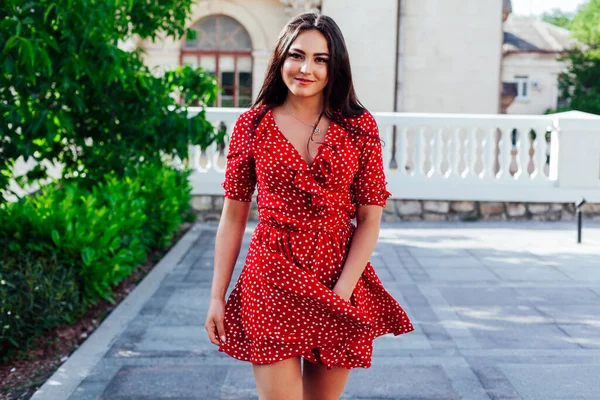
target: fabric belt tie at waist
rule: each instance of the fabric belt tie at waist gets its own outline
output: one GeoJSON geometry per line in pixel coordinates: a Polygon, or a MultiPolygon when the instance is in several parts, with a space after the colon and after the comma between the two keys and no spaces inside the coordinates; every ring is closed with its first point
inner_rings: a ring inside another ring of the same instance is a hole
{"type": "Polygon", "coordinates": [[[257,224],[271,227],[277,229],[286,231],[301,232],[333,232],[342,230],[347,229],[352,226],[350,220],[343,222],[340,224],[325,227],[321,228],[305,229],[288,224],[283,223],[279,223],[266,220],[262,220],[257,224]]]}

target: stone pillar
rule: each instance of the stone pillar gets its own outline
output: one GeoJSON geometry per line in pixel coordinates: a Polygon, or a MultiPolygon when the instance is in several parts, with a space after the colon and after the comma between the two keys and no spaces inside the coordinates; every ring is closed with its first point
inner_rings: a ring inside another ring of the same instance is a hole
{"type": "MultiPolygon", "coordinates": [[[[550,179],[556,179],[560,188],[571,189],[578,189],[583,197],[588,196],[587,200],[593,202],[598,201],[600,190],[600,117],[590,114],[573,111],[556,115],[553,132],[550,161],[550,179]]],[[[571,199],[575,201],[579,199],[571,199]]]]}
{"type": "Polygon", "coordinates": [[[344,36],[350,57],[353,78],[357,95],[366,108],[372,111],[393,111],[395,94],[394,82],[396,78],[395,61],[397,49],[396,42],[398,10],[398,0],[380,0],[368,2],[361,0],[323,0],[322,13],[333,18],[339,26],[344,36]]]}

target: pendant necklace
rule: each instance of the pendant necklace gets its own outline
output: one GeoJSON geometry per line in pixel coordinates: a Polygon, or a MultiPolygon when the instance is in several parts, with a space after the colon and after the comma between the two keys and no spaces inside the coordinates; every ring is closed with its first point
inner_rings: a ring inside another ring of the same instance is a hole
{"type": "MultiPolygon", "coordinates": [[[[293,117],[300,122],[305,125],[309,127],[314,131],[314,135],[320,135],[320,128],[316,126],[318,124],[309,124],[303,121],[294,114],[289,104],[290,103],[285,102],[286,106],[293,117]]],[[[319,118],[318,117],[316,122],[318,122],[319,118]]]]}

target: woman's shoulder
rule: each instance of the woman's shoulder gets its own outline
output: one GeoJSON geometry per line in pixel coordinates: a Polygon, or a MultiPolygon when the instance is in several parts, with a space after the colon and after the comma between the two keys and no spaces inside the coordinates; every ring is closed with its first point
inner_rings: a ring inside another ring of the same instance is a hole
{"type": "Polygon", "coordinates": [[[237,120],[237,122],[243,124],[243,125],[254,122],[261,114],[264,114],[265,109],[266,111],[266,106],[255,106],[241,113],[237,120]]]}
{"type": "Polygon", "coordinates": [[[268,110],[266,106],[257,106],[249,109],[241,113],[237,119],[234,126],[234,131],[238,131],[238,135],[242,135],[250,139],[255,139],[255,132],[260,126],[261,121],[264,120],[265,115],[268,110]]]}
{"type": "Polygon", "coordinates": [[[377,130],[377,124],[375,119],[373,115],[367,109],[363,109],[361,113],[355,116],[345,118],[347,123],[349,123],[360,128],[360,129],[371,133],[377,130]]]}
{"type": "Polygon", "coordinates": [[[374,141],[379,141],[380,137],[378,127],[374,116],[367,109],[363,109],[361,113],[353,117],[347,117],[344,122],[345,128],[353,139],[359,146],[364,148],[367,142],[374,141]]]}

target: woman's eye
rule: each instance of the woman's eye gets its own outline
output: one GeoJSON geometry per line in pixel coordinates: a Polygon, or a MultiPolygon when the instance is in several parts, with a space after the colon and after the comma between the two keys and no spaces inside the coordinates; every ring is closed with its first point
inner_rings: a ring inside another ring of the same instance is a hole
{"type": "Polygon", "coordinates": [[[302,56],[296,53],[291,53],[289,56],[294,59],[300,59],[301,57],[302,56]]]}
{"type": "Polygon", "coordinates": [[[316,59],[316,61],[324,63],[327,63],[328,61],[328,59],[322,58],[320,58],[320,57],[316,59]]]}

